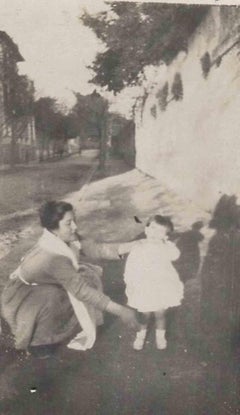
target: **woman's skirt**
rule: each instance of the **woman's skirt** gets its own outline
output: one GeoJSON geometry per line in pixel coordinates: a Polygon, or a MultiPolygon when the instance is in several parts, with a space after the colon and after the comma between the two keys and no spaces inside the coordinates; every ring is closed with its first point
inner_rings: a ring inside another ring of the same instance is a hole
{"type": "Polygon", "coordinates": [[[2,295],[2,315],[9,325],[15,338],[15,347],[18,349],[26,349],[30,346],[35,346],[53,344],[69,339],[79,331],[79,324],[74,312],[66,291],[60,285],[49,284],[37,285],[35,286],[23,284],[19,279],[14,280],[10,280],[4,289],[2,295]]]}

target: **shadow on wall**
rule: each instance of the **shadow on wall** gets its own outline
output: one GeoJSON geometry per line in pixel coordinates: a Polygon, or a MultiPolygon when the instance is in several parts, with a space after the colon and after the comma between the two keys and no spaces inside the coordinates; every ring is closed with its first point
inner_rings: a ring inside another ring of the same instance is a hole
{"type": "Polygon", "coordinates": [[[200,251],[199,244],[203,241],[204,237],[200,231],[204,225],[202,221],[197,222],[193,223],[192,228],[186,232],[180,233],[174,235],[175,242],[180,251],[181,254],[178,260],[173,263],[178,272],[181,280],[184,283],[189,280],[196,277],[198,273],[200,264],[200,251]]]}
{"type": "Polygon", "coordinates": [[[239,409],[240,395],[239,397],[240,365],[239,349],[240,343],[240,220],[240,207],[235,196],[223,195],[217,204],[209,225],[215,232],[209,243],[208,251],[203,264],[200,275],[202,287],[200,317],[201,342],[199,340],[199,355],[207,362],[204,383],[206,393],[209,397],[206,413],[222,413],[222,408],[227,408],[226,412],[237,413],[239,409]],[[215,411],[212,411],[210,403],[215,411]]]}
{"type": "Polygon", "coordinates": [[[202,333],[204,337],[207,352],[221,359],[223,355],[234,352],[240,346],[240,234],[239,230],[240,224],[240,207],[237,203],[237,197],[224,195],[219,201],[216,207],[209,225],[215,232],[209,243],[208,251],[203,264],[200,277],[202,286],[201,303],[201,315],[202,333]]]}

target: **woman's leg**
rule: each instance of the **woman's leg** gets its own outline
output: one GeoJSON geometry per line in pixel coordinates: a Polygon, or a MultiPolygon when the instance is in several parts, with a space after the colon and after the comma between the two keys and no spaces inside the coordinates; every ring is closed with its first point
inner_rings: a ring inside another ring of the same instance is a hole
{"type": "Polygon", "coordinates": [[[140,330],[137,332],[136,337],[133,344],[133,348],[136,350],[142,350],[146,337],[147,331],[147,327],[150,317],[151,313],[149,312],[147,313],[138,313],[138,320],[140,324],[140,330]]]}
{"type": "MultiPolygon", "coordinates": [[[[61,287],[50,285],[35,286],[32,298],[32,302],[38,303],[38,313],[35,320],[35,324],[31,340],[29,346],[48,346],[63,342],[69,339],[77,333],[80,329],[80,327],[67,294],[61,287]]],[[[32,311],[28,308],[28,315],[32,311]]]]}
{"type": "Polygon", "coordinates": [[[156,335],[156,344],[158,349],[165,349],[167,346],[167,342],[165,336],[166,327],[165,310],[159,310],[154,313],[155,317],[156,335]]]}

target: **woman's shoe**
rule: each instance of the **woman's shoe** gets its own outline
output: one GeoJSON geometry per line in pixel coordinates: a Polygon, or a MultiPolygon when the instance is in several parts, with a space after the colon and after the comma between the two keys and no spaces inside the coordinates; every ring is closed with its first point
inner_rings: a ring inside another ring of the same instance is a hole
{"type": "Polygon", "coordinates": [[[58,345],[59,344],[51,344],[49,345],[31,346],[28,349],[28,353],[32,356],[39,359],[45,359],[50,358],[54,356],[56,351],[57,351],[58,345]]]}

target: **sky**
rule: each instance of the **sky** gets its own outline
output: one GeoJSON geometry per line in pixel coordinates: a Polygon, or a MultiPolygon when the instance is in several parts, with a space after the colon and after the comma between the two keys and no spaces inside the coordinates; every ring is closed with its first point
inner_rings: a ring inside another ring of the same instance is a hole
{"type": "Polygon", "coordinates": [[[95,86],[88,83],[91,77],[91,71],[85,68],[91,64],[97,52],[103,50],[103,47],[90,29],[82,25],[79,18],[84,8],[91,13],[99,12],[107,7],[103,0],[0,0],[0,29],[6,32],[18,46],[20,52],[25,60],[24,63],[19,64],[19,73],[28,75],[34,82],[37,98],[41,96],[50,96],[55,97],[70,107],[74,102],[73,90],[85,94],[91,93],[95,86]]]}

